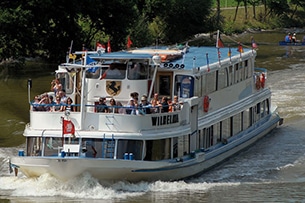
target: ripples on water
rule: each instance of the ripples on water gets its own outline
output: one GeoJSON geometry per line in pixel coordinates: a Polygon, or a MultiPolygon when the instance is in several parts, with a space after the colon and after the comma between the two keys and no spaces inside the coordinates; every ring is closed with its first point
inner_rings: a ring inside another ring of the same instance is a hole
{"type": "MultiPolygon", "coordinates": [[[[17,178],[8,173],[8,167],[7,158],[13,154],[17,154],[18,148],[0,148],[0,201],[6,199],[11,202],[93,202],[194,202],[302,202],[305,198],[305,122],[304,118],[305,112],[304,104],[305,96],[305,66],[300,62],[304,59],[300,57],[298,62],[285,69],[268,72],[268,85],[272,89],[273,101],[278,107],[279,113],[285,120],[283,125],[259,141],[253,146],[210,171],[198,177],[186,181],[142,183],[133,184],[125,183],[118,183],[111,186],[104,186],[100,184],[88,174],[84,174],[81,178],[65,182],[57,180],[47,174],[36,179],[25,178],[20,172],[17,178]]],[[[285,50],[282,49],[283,54],[278,61],[279,65],[285,58],[285,50]]],[[[261,61],[261,65],[267,64],[269,61],[261,61]]],[[[299,52],[304,51],[300,48],[299,52]]]]}

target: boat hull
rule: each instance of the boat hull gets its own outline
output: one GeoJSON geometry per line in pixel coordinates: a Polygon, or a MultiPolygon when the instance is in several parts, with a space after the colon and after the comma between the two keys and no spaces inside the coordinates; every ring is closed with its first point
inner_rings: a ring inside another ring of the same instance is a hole
{"type": "Polygon", "coordinates": [[[46,173],[50,174],[59,179],[65,181],[75,178],[83,174],[88,173],[93,177],[104,183],[123,181],[135,182],[144,181],[155,181],[159,180],[166,181],[170,181],[182,179],[194,176],[199,174],[222,162],[235,154],[248,147],[267,134],[276,127],[281,119],[276,113],[269,120],[268,122],[262,123],[250,132],[239,137],[238,139],[230,140],[226,143],[213,150],[205,151],[204,150],[197,152],[190,156],[186,156],[176,160],[150,161],[144,161],[116,159],[70,157],[34,157],[20,156],[11,158],[11,165],[19,170],[28,177],[38,177],[46,173]]]}

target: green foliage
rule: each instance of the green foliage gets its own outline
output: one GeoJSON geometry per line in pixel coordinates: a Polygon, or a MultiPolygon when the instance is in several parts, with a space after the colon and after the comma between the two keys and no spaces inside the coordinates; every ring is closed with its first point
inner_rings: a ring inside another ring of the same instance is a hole
{"type": "Polygon", "coordinates": [[[231,7],[231,9],[223,9],[220,14],[214,10],[217,0],[164,0],[114,0],[110,1],[90,0],[67,0],[63,1],[57,0],[13,0],[1,0],[0,5],[0,61],[15,59],[22,61],[25,57],[38,57],[56,63],[64,62],[68,48],[73,40],[73,50],[80,50],[84,44],[89,49],[94,49],[97,41],[106,44],[110,39],[112,51],[126,49],[127,36],[130,36],[133,42],[133,47],[140,47],[158,43],[169,44],[182,42],[199,33],[212,32],[218,29],[223,30],[227,33],[241,32],[248,28],[258,27],[263,28],[272,28],[278,26],[300,26],[305,24],[304,19],[305,4],[303,0],[270,0],[266,1],[252,0],[247,0],[248,7],[247,12],[249,18],[245,20],[244,0],[219,0],[220,7],[231,7]],[[236,6],[240,2],[236,20],[234,19],[236,6]],[[256,15],[253,19],[253,13],[252,5],[255,5],[256,15]],[[266,10],[262,2],[266,2],[266,10]]]}

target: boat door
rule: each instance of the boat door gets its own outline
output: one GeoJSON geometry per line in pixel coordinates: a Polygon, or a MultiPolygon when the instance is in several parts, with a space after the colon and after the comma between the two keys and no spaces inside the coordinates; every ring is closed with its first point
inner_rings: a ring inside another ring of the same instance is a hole
{"type": "Polygon", "coordinates": [[[156,91],[159,95],[161,97],[165,96],[170,97],[172,92],[173,84],[172,86],[173,78],[173,72],[158,72],[157,78],[156,89],[158,91],[156,91]]]}

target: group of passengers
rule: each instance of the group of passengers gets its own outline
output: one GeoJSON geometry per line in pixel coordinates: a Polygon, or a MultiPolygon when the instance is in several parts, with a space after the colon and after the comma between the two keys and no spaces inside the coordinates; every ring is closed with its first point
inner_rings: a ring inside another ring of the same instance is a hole
{"type": "MultiPolygon", "coordinates": [[[[289,33],[285,36],[285,42],[292,43],[290,42],[295,43],[299,42],[302,40],[297,40],[297,37],[295,31],[293,34],[289,33]]],[[[302,42],[305,42],[305,36],[303,36],[302,42]]]]}
{"type": "Polygon", "coordinates": [[[64,111],[68,110],[71,111],[75,111],[75,105],[73,105],[73,100],[69,97],[67,97],[65,91],[62,87],[58,79],[51,81],[51,90],[54,91],[55,98],[55,102],[53,95],[49,95],[48,93],[43,93],[45,94],[35,96],[34,100],[32,104],[32,110],[35,111],[49,111],[53,112],[60,111],[64,111]]]}
{"type": "Polygon", "coordinates": [[[140,102],[138,99],[140,95],[136,92],[134,92],[130,94],[130,98],[128,102],[124,107],[121,102],[115,101],[115,99],[111,98],[109,102],[109,106],[107,103],[106,97],[101,97],[100,96],[98,105],[96,107],[96,111],[98,112],[109,113],[117,113],[124,114],[139,115],[168,112],[172,112],[174,111],[181,110],[182,105],[181,104],[178,100],[178,96],[174,96],[173,101],[169,98],[165,96],[164,95],[160,101],[158,93],[155,93],[154,96],[150,102],[149,103],[148,98],[146,95],[142,95],[140,102]]]}

